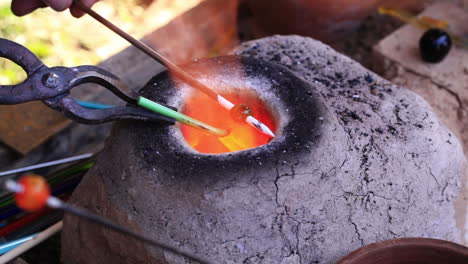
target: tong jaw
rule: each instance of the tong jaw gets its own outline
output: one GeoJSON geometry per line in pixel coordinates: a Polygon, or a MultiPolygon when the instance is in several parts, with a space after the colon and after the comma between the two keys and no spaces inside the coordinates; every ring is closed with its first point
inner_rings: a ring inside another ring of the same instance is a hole
{"type": "Polygon", "coordinates": [[[119,106],[105,109],[93,110],[88,109],[81,106],[68,94],[58,97],[49,99],[44,101],[45,104],[54,109],[62,112],[67,117],[80,123],[88,124],[92,125],[96,124],[100,124],[113,121],[129,119],[147,121],[165,122],[170,124],[174,124],[175,120],[171,118],[146,110],[146,109],[129,106],[119,106]]]}
{"type": "Polygon", "coordinates": [[[71,89],[82,84],[90,83],[94,83],[102,86],[109,90],[123,100],[132,105],[137,105],[138,98],[138,94],[126,85],[116,76],[100,68],[93,66],[80,66],[70,69],[75,73],[75,77],[70,82],[67,91],[58,96],[44,100],[43,102],[50,107],[61,112],[68,117],[80,123],[89,124],[99,124],[119,120],[130,119],[147,121],[166,122],[174,125],[175,120],[171,118],[155,113],[145,109],[131,106],[119,106],[105,109],[93,110],[83,107],[74,100],[70,93],[71,89]]]}
{"type": "Polygon", "coordinates": [[[94,83],[102,86],[109,90],[114,94],[123,100],[129,103],[133,104],[137,104],[138,99],[138,95],[135,91],[131,90],[128,86],[117,77],[111,73],[105,70],[95,66],[80,66],[71,69],[76,73],[76,77],[70,81],[70,87],[72,88],[82,84],[89,83],[94,83]]]}

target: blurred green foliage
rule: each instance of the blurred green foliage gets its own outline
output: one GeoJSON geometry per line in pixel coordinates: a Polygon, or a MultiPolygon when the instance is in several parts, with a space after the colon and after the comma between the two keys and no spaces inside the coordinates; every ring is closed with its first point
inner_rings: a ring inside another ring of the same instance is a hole
{"type": "MultiPolygon", "coordinates": [[[[67,11],[59,13],[47,8],[37,10],[31,14],[23,17],[15,17],[10,9],[11,0],[0,0],[0,38],[5,38],[20,43],[28,48],[49,66],[73,66],[91,64],[93,66],[122,48],[121,39],[88,17],[77,19],[73,18],[67,11]]],[[[94,9],[132,33],[132,27],[136,28],[138,24],[135,19],[143,10],[138,4],[138,0],[101,0],[94,9]]],[[[0,58],[0,85],[19,83],[25,79],[25,73],[20,68],[10,61],[0,58]]]]}
{"type": "MultiPolygon", "coordinates": [[[[0,36],[7,39],[14,35],[18,33],[22,34],[25,30],[24,25],[19,24],[11,12],[9,5],[1,1],[0,6],[0,36]]],[[[9,61],[4,59],[0,59],[0,84],[4,84],[17,83],[25,78],[25,74],[20,67],[15,65],[9,61]]]]}

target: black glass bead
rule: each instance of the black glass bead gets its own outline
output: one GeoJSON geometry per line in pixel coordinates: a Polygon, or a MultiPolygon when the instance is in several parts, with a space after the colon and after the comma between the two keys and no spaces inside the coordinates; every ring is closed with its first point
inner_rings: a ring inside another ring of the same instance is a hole
{"type": "Polygon", "coordinates": [[[437,63],[443,60],[449,52],[452,45],[452,41],[449,35],[444,31],[440,29],[433,28],[426,31],[422,36],[419,43],[420,51],[421,56],[424,61],[432,63],[437,63]]]}

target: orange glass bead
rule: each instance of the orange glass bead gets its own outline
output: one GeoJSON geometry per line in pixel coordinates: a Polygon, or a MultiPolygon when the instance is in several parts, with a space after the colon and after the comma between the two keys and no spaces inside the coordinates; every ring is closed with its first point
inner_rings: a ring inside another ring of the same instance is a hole
{"type": "Polygon", "coordinates": [[[231,117],[236,121],[241,123],[245,123],[247,117],[252,115],[253,114],[252,111],[249,106],[248,106],[244,104],[236,104],[230,111],[231,117]]]}
{"type": "Polygon", "coordinates": [[[50,195],[50,188],[48,184],[44,178],[40,176],[36,175],[27,175],[20,178],[18,182],[23,188],[23,191],[15,194],[15,198],[17,206],[22,209],[28,211],[36,211],[41,209],[45,207],[48,199],[50,195]]]}

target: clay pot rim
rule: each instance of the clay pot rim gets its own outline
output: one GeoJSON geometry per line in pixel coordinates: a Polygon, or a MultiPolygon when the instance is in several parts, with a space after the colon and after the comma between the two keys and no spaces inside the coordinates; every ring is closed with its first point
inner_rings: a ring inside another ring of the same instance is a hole
{"type": "Polygon", "coordinates": [[[457,255],[466,255],[468,258],[468,248],[462,245],[449,241],[431,238],[424,238],[411,237],[407,238],[401,238],[389,240],[382,241],[363,246],[353,251],[345,256],[339,260],[336,264],[351,264],[363,258],[369,257],[380,251],[384,251],[401,247],[416,246],[420,247],[424,247],[428,249],[444,249],[457,255]]]}

